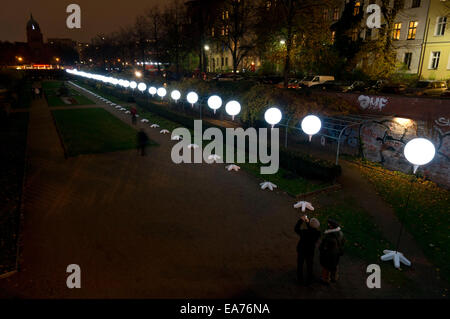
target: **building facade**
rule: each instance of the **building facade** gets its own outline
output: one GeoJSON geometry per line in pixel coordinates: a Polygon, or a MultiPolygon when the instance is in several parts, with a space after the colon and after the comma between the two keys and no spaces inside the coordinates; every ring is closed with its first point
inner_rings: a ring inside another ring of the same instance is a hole
{"type": "Polygon", "coordinates": [[[431,0],[428,16],[427,27],[423,49],[423,62],[419,71],[419,74],[422,78],[440,80],[445,80],[450,79],[450,31],[447,24],[450,11],[450,1],[435,0],[431,0]]]}

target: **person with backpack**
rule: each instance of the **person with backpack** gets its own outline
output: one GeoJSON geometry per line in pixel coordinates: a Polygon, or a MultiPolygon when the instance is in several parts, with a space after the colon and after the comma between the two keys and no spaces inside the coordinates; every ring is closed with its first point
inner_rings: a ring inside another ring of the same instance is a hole
{"type": "Polygon", "coordinates": [[[320,237],[320,225],[319,221],[315,218],[308,219],[307,215],[303,215],[299,220],[295,226],[294,230],[300,236],[299,241],[297,245],[297,279],[299,284],[303,286],[304,282],[307,286],[312,283],[313,279],[313,263],[315,250],[317,241],[320,237]],[[305,283],[303,277],[303,266],[306,262],[307,275],[305,283]]]}
{"type": "Polygon", "coordinates": [[[332,282],[336,282],[338,278],[338,267],[340,256],[344,255],[343,254],[343,250],[345,241],[343,233],[338,222],[330,218],[328,221],[328,229],[324,233],[323,238],[319,247],[320,255],[320,263],[322,267],[322,283],[328,285],[332,282]]]}

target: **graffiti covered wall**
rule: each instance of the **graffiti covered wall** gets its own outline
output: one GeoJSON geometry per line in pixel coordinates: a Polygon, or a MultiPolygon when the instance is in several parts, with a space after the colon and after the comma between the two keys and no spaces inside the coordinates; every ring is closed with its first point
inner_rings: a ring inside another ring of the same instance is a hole
{"type": "Polygon", "coordinates": [[[432,140],[436,148],[436,155],[432,162],[421,169],[425,176],[435,182],[448,188],[450,187],[450,127],[448,123],[448,119],[441,118],[442,123],[437,120],[435,124],[430,127],[426,122],[419,120],[415,121],[407,119],[397,118],[390,120],[374,121],[361,125],[360,130],[363,155],[366,159],[383,164],[387,169],[398,170],[407,173],[411,172],[411,165],[405,158],[403,154],[403,148],[408,141],[416,137],[426,137],[432,140]]]}

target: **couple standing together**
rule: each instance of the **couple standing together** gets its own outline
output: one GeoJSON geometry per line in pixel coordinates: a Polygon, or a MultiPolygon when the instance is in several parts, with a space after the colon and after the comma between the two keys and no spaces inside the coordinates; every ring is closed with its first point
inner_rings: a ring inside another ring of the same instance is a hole
{"type": "MultiPolygon", "coordinates": [[[[307,219],[309,218],[305,215],[300,218],[295,227],[295,231],[300,237],[297,247],[297,278],[300,285],[304,284],[308,285],[312,283],[313,279],[313,264],[316,245],[321,236],[319,221],[315,218],[307,219]],[[303,278],[303,265],[306,264],[307,273],[306,282],[303,278]]],[[[339,259],[343,254],[344,236],[338,223],[334,220],[330,218],[327,222],[327,230],[324,231],[323,237],[319,245],[320,261],[322,268],[322,274],[321,283],[329,286],[330,282],[335,282],[338,278],[338,269],[339,259]]]]}

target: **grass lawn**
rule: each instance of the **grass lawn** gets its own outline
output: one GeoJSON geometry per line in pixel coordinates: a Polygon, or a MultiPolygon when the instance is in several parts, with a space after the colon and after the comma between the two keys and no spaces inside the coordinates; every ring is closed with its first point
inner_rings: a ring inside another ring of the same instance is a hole
{"type": "Polygon", "coordinates": [[[333,192],[319,195],[312,199],[315,209],[311,216],[319,219],[322,231],[326,230],[327,219],[331,217],[339,222],[344,233],[346,240],[344,254],[363,260],[368,264],[376,264],[380,265],[383,276],[383,280],[402,288],[402,291],[408,292],[415,296],[420,295],[420,288],[415,283],[410,281],[405,274],[394,268],[391,263],[384,263],[380,261],[383,250],[391,248],[392,244],[383,235],[371,216],[362,208],[357,205],[353,197],[345,194],[341,191],[333,192]]]}
{"type": "Polygon", "coordinates": [[[22,190],[22,183],[24,174],[28,121],[28,112],[11,114],[8,122],[4,123],[0,123],[0,164],[2,168],[0,171],[0,275],[15,269],[17,246],[17,240],[19,228],[20,214],[19,210],[22,190]]]}
{"type": "Polygon", "coordinates": [[[52,112],[58,128],[69,156],[75,156],[81,154],[110,152],[115,151],[136,148],[136,137],[137,131],[114,116],[102,108],[87,109],[55,110],[52,112]]]}
{"type": "Polygon", "coordinates": [[[71,100],[70,104],[65,103],[62,98],[58,96],[58,90],[61,86],[63,82],[59,81],[47,81],[43,82],[42,86],[49,106],[53,107],[58,106],[62,106],[85,105],[91,105],[95,103],[79,92],[73,89],[68,87],[69,91],[69,96],[67,97],[71,100]]]}
{"type": "Polygon", "coordinates": [[[362,173],[369,179],[383,199],[393,207],[400,220],[404,222],[406,228],[413,235],[427,257],[438,269],[443,278],[450,281],[450,216],[449,212],[450,202],[450,192],[437,186],[434,183],[420,179],[398,172],[389,171],[377,165],[364,162],[364,165],[359,166],[362,173]],[[414,180],[408,209],[406,211],[405,206],[412,179],[414,180]]]}

